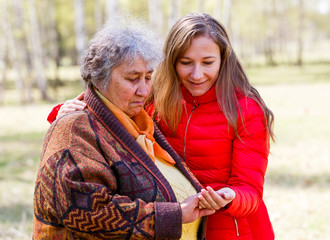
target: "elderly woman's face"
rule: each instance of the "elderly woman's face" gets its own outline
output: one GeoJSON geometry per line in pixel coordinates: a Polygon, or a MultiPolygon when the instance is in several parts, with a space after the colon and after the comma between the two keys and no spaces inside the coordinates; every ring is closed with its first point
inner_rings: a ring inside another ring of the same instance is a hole
{"type": "Polygon", "coordinates": [[[136,115],[140,112],[143,107],[146,100],[150,93],[152,84],[151,77],[153,69],[147,67],[146,63],[140,58],[138,58],[131,64],[125,61],[113,69],[110,82],[106,90],[99,91],[109,100],[116,106],[124,112],[131,117],[136,115]]]}

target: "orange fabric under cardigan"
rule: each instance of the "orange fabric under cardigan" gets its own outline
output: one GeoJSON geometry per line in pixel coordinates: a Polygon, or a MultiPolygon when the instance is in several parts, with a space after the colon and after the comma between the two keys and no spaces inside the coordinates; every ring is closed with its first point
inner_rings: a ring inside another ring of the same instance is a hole
{"type": "Polygon", "coordinates": [[[141,109],[140,113],[131,118],[102,95],[100,92],[95,89],[95,91],[105,104],[122,124],[137,142],[141,145],[139,141],[145,141],[146,150],[143,146],[144,149],[152,160],[155,161],[155,156],[163,158],[166,161],[173,165],[176,163],[171,156],[163,149],[161,147],[155,140],[153,136],[154,132],[154,128],[153,121],[150,116],[146,113],[144,109],[141,109]]]}

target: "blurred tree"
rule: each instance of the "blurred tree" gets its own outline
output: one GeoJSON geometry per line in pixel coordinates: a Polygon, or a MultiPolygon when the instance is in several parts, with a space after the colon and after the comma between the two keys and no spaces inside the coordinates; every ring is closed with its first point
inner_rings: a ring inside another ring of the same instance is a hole
{"type": "Polygon", "coordinates": [[[41,94],[41,98],[44,100],[50,100],[47,90],[47,81],[45,71],[45,67],[43,64],[43,58],[41,42],[38,21],[35,8],[35,1],[33,0],[27,0],[30,29],[30,34],[29,32],[28,36],[30,40],[31,48],[31,57],[33,69],[33,75],[36,82],[38,88],[41,94]]]}
{"type": "Polygon", "coordinates": [[[127,13],[131,15],[139,18],[144,20],[144,21],[148,22],[149,18],[149,12],[148,14],[149,9],[148,8],[149,0],[138,0],[140,1],[132,0],[121,0],[120,2],[122,7],[120,10],[121,12],[123,8],[123,12],[121,13],[127,14],[127,13]]]}
{"type": "Polygon", "coordinates": [[[101,0],[95,0],[94,3],[94,13],[95,25],[95,29],[99,29],[102,26],[103,22],[103,18],[102,5],[101,0]]]}
{"type": "Polygon", "coordinates": [[[116,17],[117,16],[119,15],[119,4],[118,0],[107,0],[105,1],[106,5],[106,15],[107,21],[113,21],[116,17]]]}
{"type": "Polygon", "coordinates": [[[32,91],[33,85],[33,79],[34,81],[33,72],[31,58],[31,44],[27,44],[29,43],[28,30],[28,26],[24,23],[29,22],[25,13],[24,4],[23,0],[14,0],[12,1],[14,12],[14,22],[13,27],[16,33],[15,37],[17,42],[17,48],[19,52],[18,55],[19,59],[21,62],[21,69],[23,81],[24,91],[26,95],[26,101],[29,103],[33,101],[32,91]]]}
{"type": "Polygon", "coordinates": [[[59,43],[57,27],[56,10],[56,6],[54,2],[55,1],[45,2],[44,1],[39,3],[42,4],[43,13],[47,13],[48,18],[41,22],[42,36],[44,53],[44,61],[47,65],[48,69],[51,70],[51,74],[48,80],[52,79],[54,81],[50,85],[54,90],[55,94],[57,94],[57,88],[62,84],[59,77],[60,56],[59,47],[59,43]]]}
{"type": "Polygon", "coordinates": [[[172,26],[181,16],[191,12],[203,11],[212,15],[225,26],[235,49],[245,63],[257,63],[273,65],[280,63],[291,63],[302,64],[313,56],[315,61],[321,58],[328,60],[327,51],[318,49],[326,49],[330,40],[330,29],[329,24],[330,12],[326,5],[328,0],[315,0],[311,1],[297,0],[278,1],[274,0],[173,0],[169,1],[159,0],[96,0],[92,1],[76,0],[0,0],[0,46],[2,50],[0,54],[0,102],[3,101],[4,89],[15,85],[21,103],[32,102],[32,88],[37,87],[41,93],[43,99],[48,99],[47,86],[57,86],[60,82],[58,69],[63,66],[76,65],[87,46],[87,41],[106,20],[112,21],[123,12],[125,16],[129,14],[150,22],[152,28],[164,37],[172,26]],[[56,81],[46,82],[50,79],[56,81]]]}
{"type": "Polygon", "coordinates": [[[181,16],[182,6],[182,1],[180,0],[172,0],[170,1],[169,12],[170,10],[168,21],[168,29],[170,29],[174,24],[181,16]]]}
{"type": "Polygon", "coordinates": [[[76,47],[78,55],[77,63],[80,64],[83,55],[87,45],[86,35],[85,28],[85,23],[84,4],[84,0],[75,0],[75,31],[76,43],[76,47]]]}
{"type": "Polygon", "coordinates": [[[5,89],[6,85],[7,62],[7,55],[6,38],[6,29],[8,29],[8,23],[6,15],[6,5],[5,7],[6,2],[0,2],[0,35],[4,37],[0,37],[0,72],[2,73],[0,77],[0,105],[2,105],[4,100],[5,89]]]}
{"type": "Polygon", "coordinates": [[[163,31],[163,14],[161,4],[161,0],[149,0],[148,5],[148,9],[149,15],[148,13],[149,19],[149,24],[151,28],[152,29],[160,35],[162,35],[163,31]]]}
{"type": "Polygon", "coordinates": [[[55,0],[55,15],[57,26],[56,26],[58,37],[59,57],[60,61],[60,65],[71,65],[76,62],[77,58],[77,54],[75,36],[74,31],[75,33],[74,25],[75,19],[74,8],[74,4],[73,0],[55,0]]]}
{"type": "Polygon", "coordinates": [[[204,12],[205,10],[205,0],[198,0],[198,12],[204,12]]]}
{"type": "Polygon", "coordinates": [[[304,2],[303,0],[299,0],[298,3],[298,17],[299,21],[298,28],[297,49],[297,65],[301,66],[303,63],[303,43],[304,25],[304,2]]]}
{"type": "Polygon", "coordinates": [[[222,19],[221,18],[221,6],[222,0],[214,0],[213,15],[214,18],[218,20],[222,19]]]}
{"type": "Polygon", "coordinates": [[[5,32],[6,33],[8,50],[7,51],[9,60],[13,69],[15,73],[15,84],[17,89],[19,93],[20,103],[25,104],[32,101],[32,99],[28,97],[27,90],[30,90],[30,85],[26,83],[30,75],[28,74],[30,71],[24,71],[24,67],[28,67],[31,71],[29,62],[27,59],[23,58],[28,55],[25,43],[25,37],[22,23],[24,23],[24,15],[22,10],[23,8],[23,2],[20,0],[16,0],[18,1],[13,1],[5,3],[4,4],[4,12],[3,12],[6,23],[7,21],[5,32]]]}
{"type": "Polygon", "coordinates": [[[227,30],[229,30],[230,21],[231,13],[232,4],[232,0],[224,0],[223,5],[222,18],[222,22],[226,29],[227,30]]]}
{"type": "Polygon", "coordinates": [[[269,1],[264,1],[264,17],[267,26],[264,41],[264,51],[266,62],[266,64],[273,66],[276,65],[275,58],[274,60],[274,55],[276,43],[276,32],[277,28],[276,23],[277,18],[276,5],[276,0],[267,0],[269,1]]]}

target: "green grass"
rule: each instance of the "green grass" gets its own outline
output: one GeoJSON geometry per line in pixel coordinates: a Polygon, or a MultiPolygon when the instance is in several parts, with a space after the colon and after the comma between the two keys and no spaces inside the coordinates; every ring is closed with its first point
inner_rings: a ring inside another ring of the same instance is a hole
{"type": "Polygon", "coordinates": [[[0,239],[31,239],[32,229],[33,207],[33,196],[34,186],[40,155],[42,142],[45,132],[49,125],[45,119],[52,105],[41,105],[20,106],[0,106],[0,173],[0,239]]]}
{"type": "Polygon", "coordinates": [[[256,66],[247,68],[247,73],[251,82],[256,85],[273,84],[294,84],[309,83],[313,84],[319,82],[330,82],[330,62],[322,62],[320,63],[312,63],[307,65],[299,66],[291,65],[293,66],[285,65],[279,65],[274,67],[256,66]]]}
{"type": "Polygon", "coordinates": [[[330,230],[328,226],[330,219],[330,207],[328,203],[330,196],[330,160],[330,111],[330,82],[319,83],[315,83],[266,85],[258,87],[267,104],[273,111],[275,115],[275,132],[278,140],[272,144],[264,195],[276,233],[277,239],[310,240],[314,239],[325,240],[330,239],[330,230]]]}
{"type": "MultiPolygon", "coordinates": [[[[265,184],[264,197],[276,235],[276,239],[285,240],[330,240],[329,219],[330,206],[328,203],[330,198],[330,101],[330,67],[321,63],[300,68],[293,66],[281,66],[274,68],[258,68],[248,69],[250,77],[268,105],[273,111],[275,115],[275,130],[277,141],[272,144],[265,184]]],[[[12,239],[19,240],[31,239],[32,231],[34,181],[37,173],[43,137],[49,125],[45,120],[53,104],[40,103],[26,106],[17,105],[17,93],[10,89],[5,95],[10,101],[6,99],[6,105],[0,107],[0,239],[12,239]]],[[[70,84],[62,86],[57,93],[56,102],[75,96],[81,91],[80,84],[70,81],[70,84]]]]}

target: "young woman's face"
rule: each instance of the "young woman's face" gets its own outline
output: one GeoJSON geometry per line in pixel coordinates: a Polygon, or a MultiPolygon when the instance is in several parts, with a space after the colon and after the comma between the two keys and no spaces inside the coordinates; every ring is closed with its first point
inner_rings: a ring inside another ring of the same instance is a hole
{"type": "Polygon", "coordinates": [[[149,68],[146,64],[141,58],[137,58],[133,63],[129,63],[125,61],[113,69],[110,82],[106,90],[104,91],[100,90],[101,93],[116,106],[124,112],[129,116],[132,117],[138,114],[142,109],[146,100],[150,93],[152,84],[151,77],[153,69],[149,68]]]}
{"type": "Polygon", "coordinates": [[[186,89],[194,96],[200,96],[206,93],[214,84],[218,77],[221,61],[220,50],[218,46],[210,37],[206,36],[201,36],[194,38],[191,45],[183,55],[181,58],[179,58],[176,64],[176,71],[179,79],[186,89]]]}

